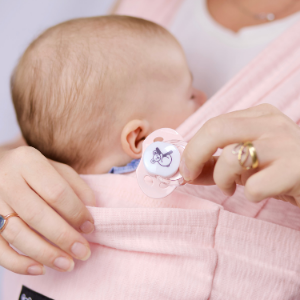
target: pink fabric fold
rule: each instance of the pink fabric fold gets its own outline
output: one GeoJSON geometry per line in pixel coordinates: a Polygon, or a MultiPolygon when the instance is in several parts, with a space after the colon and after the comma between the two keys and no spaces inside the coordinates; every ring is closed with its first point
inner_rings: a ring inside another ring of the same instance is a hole
{"type": "Polygon", "coordinates": [[[223,299],[270,299],[274,300],[291,299],[300,299],[300,258],[298,254],[300,246],[300,232],[286,227],[228,212],[216,203],[190,195],[181,191],[176,191],[164,201],[150,199],[140,193],[134,177],[118,175],[83,176],[86,181],[93,189],[97,197],[97,207],[88,207],[95,220],[95,232],[85,237],[91,242],[92,255],[87,262],[76,261],[76,268],[70,273],[59,273],[48,268],[46,275],[37,277],[17,275],[9,272],[6,277],[4,299],[17,299],[22,285],[56,300],[107,299],[170,299],[174,300],[189,299],[223,299]]]}

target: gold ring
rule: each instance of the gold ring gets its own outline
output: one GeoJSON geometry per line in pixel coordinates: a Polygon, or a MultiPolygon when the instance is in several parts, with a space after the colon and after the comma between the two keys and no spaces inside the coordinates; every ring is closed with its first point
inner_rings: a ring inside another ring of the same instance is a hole
{"type": "Polygon", "coordinates": [[[8,219],[11,217],[19,217],[19,215],[18,214],[14,212],[14,213],[9,214],[5,216],[1,215],[0,216],[0,232],[1,234],[3,230],[4,230],[8,223],[8,219]]]}
{"type": "Polygon", "coordinates": [[[248,141],[237,145],[232,152],[233,154],[237,154],[238,156],[238,160],[241,166],[246,170],[253,169],[257,168],[259,164],[257,155],[256,150],[252,143],[248,141]],[[244,166],[249,156],[250,155],[252,162],[251,166],[247,166],[247,167],[244,166]],[[238,147],[240,147],[238,151],[238,153],[235,149],[238,147]]]}

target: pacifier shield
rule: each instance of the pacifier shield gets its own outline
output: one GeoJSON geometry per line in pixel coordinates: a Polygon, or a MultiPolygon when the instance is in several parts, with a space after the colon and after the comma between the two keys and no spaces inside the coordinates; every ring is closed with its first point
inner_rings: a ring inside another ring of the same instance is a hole
{"type": "Polygon", "coordinates": [[[160,176],[164,178],[169,178],[176,174],[179,168],[180,160],[180,153],[176,146],[172,144],[164,142],[154,142],[147,147],[143,155],[143,163],[148,173],[152,175],[156,175],[160,176]]]}

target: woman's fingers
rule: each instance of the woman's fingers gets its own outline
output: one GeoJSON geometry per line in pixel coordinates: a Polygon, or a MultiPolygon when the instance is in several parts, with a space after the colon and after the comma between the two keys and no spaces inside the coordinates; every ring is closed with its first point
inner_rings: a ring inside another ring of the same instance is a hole
{"type": "Polygon", "coordinates": [[[213,177],[215,166],[219,158],[218,156],[214,156],[205,163],[199,176],[192,181],[188,182],[191,184],[200,185],[215,185],[215,182],[213,177]]]}
{"type": "Polygon", "coordinates": [[[250,177],[247,181],[245,185],[245,194],[248,200],[257,202],[262,200],[266,198],[274,197],[288,201],[300,207],[300,185],[299,181],[300,175],[300,163],[299,159],[294,160],[291,156],[290,159],[285,159],[279,160],[275,162],[271,165],[250,177]],[[286,197],[285,195],[293,196],[291,197],[286,197]],[[298,166],[296,165],[298,161],[298,166]]]}
{"type": "Polygon", "coordinates": [[[257,106],[252,107],[242,110],[234,111],[227,114],[226,115],[231,117],[244,118],[252,118],[264,116],[269,115],[281,114],[281,112],[274,106],[270,104],[265,103],[257,106]]]}
{"type": "MultiPolygon", "coordinates": [[[[16,217],[12,217],[8,219],[7,225],[2,233],[2,237],[9,243],[24,254],[39,263],[60,271],[69,271],[73,270],[74,266],[74,262],[71,256],[54,246],[49,243],[40,236],[25,224],[20,218],[16,217]]],[[[3,208],[3,203],[0,204],[1,211],[8,211],[3,208]]],[[[0,247],[2,252],[1,245],[0,247]]]]}
{"type": "MultiPolygon", "coordinates": [[[[22,161],[26,159],[30,160],[31,163],[30,168],[25,164],[25,166],[23,163],[20,171],[23,178],[32,190],[33,190],[52,207],[67,221],[77,230],[87,234],[94,230],[94,221],[91,215],[83,203],[78,197],[68,183],[54,168],[45,157],[44,157],[35,149],[28,147],[21,147],[13,151],[18,151],[18,159],[22,161]]],[[[80,181],[80,177],[72,184],[74,185],[80,181]]],[[[10,178],[12,183],[15,187],[14,178],[10,178]]],[[[91,199],[93,194],[88,194],[91,199]]],[[[68,171],[69,175],[71,173],[69,169],[68,171]]],[[[81,183],[80,187],[85,185],[81,183]]],[[[74,179],[74,174],[71,179],[74,179]]]]}
{"type": "Polygon", "coordinates": [[[93,192],[90,188],[80,177],[76,171],[69,166],[64,164],[60,163],[50,160],[48,160],[50,163],[62,177],[66,180],[70,187],[71,187],[78,197],[86,206],[95,206],[96,202],[95,197],[93,192]]]}
{"type": "MultiPolygon", "coordinates": [[[[260,201],[264,199],[272,197],[291,202],[293,204],[300,206],[300,185],[299,181],[300,175],[300,162],[299,158],[292,155],[285,147],[289,144],[288,140],[268,139],[262,139],[252,143],[255,148],[259,162],[259,167],[256,169],[245,170],[240,164],[237,153],[240,148],[237,144],[226,146],[216,163],[214,170],[214,181],[216,185],[228,195],[233,195],[237,184],[245,185],[245,194],[249,201],[260,201]],[[283,155],[285,152],[286,156],[283,155]]],[[[245,167],[251,167],[252,163],[251,155],[243,156],[247,158],[244,164],[245,167]]]]}
{"type": "Polygon", "coordinates": [[[226,194],[233,195],[237,184],[245,185],[245,194],[249,200],[258,201],[270,197],[274,197],[296,204],[300,207],[300,161],[299,157],[300,149],[300,135],[299,126],[277,109],[270,105],[261,105],[246,110],[234,112],[214,118],[205,123],[184,149],[180,166],[180,171],[185,180],[193,184],[204,184],[212,181],[222,189],[226,194]],[[250,149],[245,143],[245,148],[241,147],[232,153],[238,143],[252,142],[256,151],[259,165],[254,167],[253,163],[257,160],[252,160],[250,149]],[[222,148],[223,152],[218,159],[212,157],[218,148],[222,148]],[[249,171],[242,167],[250,167],[249,171]],[[238,157],[238,153],[244,157],[238,157]]]}
{"type": "MultiPolygon", "coordinates": [[[[290,131],[295,129],[295,124],[290,119],[283,115],[274,113],[267,114],[257,117],[238,117],[237,111],[232,118],[232,113],[214,118],[205,123],[203,126],[191,140],[188,144],[182,156],[180,168],[180,171],[186,181],[191,181],[198,177],[201,172],[204,165],[219,148],[223,148],[228,145],[245,141],[252,141],[260,139],[260,138],[274,135],[275,128],[278,128],[278,136],[286,131],[290,131]]],[[[242,115],[246,114],[242,111],[242,115]]]]}
{"type": "Polygon", "coordinates": [[[54,163],[52,164],[36,150],[30,147],[21,147],[13,150],[1,153],[0,170],[0,214],[5,215],[12,212],[18,213],[21,219],[14,217],[9,218],[8,224],[2,233],[0,251],[2,260],[0,256],[0,264],[9,269],[22,274],[44,273],[43,264],[60,271],[70,271],[74,265],[72,257],[85,261],[90,255],[90,249],[87,241],[76,229],[86,233],[91,232],[94,228],[92,217],[79,197],[83,198],[86,203],[94,204],[94,196],[83,181],[69,168],[54,163]],[[9,247],[4,238],[16,248],[30,257],[21,256],[9,247]],[[21,263],[19,268],[12,263],[10,268],[6,261],[14,260],[21,263]],[[62,177],[67,176],[67,181],[62,177]]]}
{"type": "Polygon", "coordinates": [[[45,273],[45,269],[43,265],[42,265],[30,258],[26,256],[18,254],[18,253],[9,246],[8,242],[4,240],[4,238],[0,236],[0,265],[4,267],[4,268],[16,273],[20,274],[29,275],[42,275],[45,273]]]}
{"type": "MultiPolygon", "coordinates": [[[[244,153],[241,158],[244,162],[242,167],[238,158],[238,152],[241,148],[240,144],[234,144],[228,146],[224,148],[215,166],[214,173],[213,175],[215,184],[226,194],[230,196],[234,194],[236,188],[236,184],[244,184],[250,176],[257,171],[252,169],[247,170],[243,167],[251,167],[252,163],[252,157],[248,154],[244,153]]],[[[267,165],[274,156],[270,152],[266,153],[265,142],[263,141],[259,141],[253,143],[257,153],[259,153],[258,159],[261,166],[267,165]]]]}
{"type": "Polygon", "coordinates": [[[8,223],[2,234],[0,246],[0,253],[4,255],[0,259],[1,265],[15,272],[23,274],[42,274],[44,270],[43,265],[62,271],[69,271],[73,269],[74,263],[72,257],[85,261],[90,255],[90,250],[88,242],[76,229],[86,233],[90,232],[94,229],[92,217],[80,199],[85,199],[86,203],[93,205],[95,200],[93,194],[82,180],[72,169],[55,163],[51,164],[35,149],[28,147],[21,147],[17,149],[2,153],[0,169],[0,214],[5,215],[14,211],[19,214],[20,218],[14,217],[9,218],[8,223]],[[21,256],[9,247],[5,240],[9,243],[29,257],[21,256]],[[21,263],[19,267],[15,266],[12,262],[10,267],[6,261],[14,260],[21,263]],[[67,177],[66,181],[63,177],[67,177]]]}
{"type": "MultiPolygon", "coordinates": [[[[234,194],[236,184],[245,185],[249,178],[253,177],[255,173],[259,172],[261,174],[262,170],[267,169],[276,161],[281,159],[283,153],[286,152],[285,147],[288,141],[280,139],[262,139],[251,142],[253,143],[259,164],[258,168],[254,169],[246,170],[242,167],[238,158],[238,152],[242,149],[239,143],[227,146],[224,148],[216,164],[214,171],[214,178],[215,184],[227,194],[230,195],[234,194]]],[[[245,158],[244,167],[252,167],[252,159],[250,153],[244,152],[241,158],[242,162],[245,158]]],[[[286,170],[282,170],[281,177],[285,171],[286,170]]],[[[276,196],[280,194],[272,194],[276,196]]],[[[275,174],[278,178],[278,173],[275,174]]],[[[276,187],[282,186],[280,185],[276,187]]]]}
{"type": "MultiPolygon", "coordinates": [[[[180,171],[185,180],[188,181],[192,180],[199,176],[204,165],[219,148],[223,148],[228,145],[241,142],[240,141],[254,140],[260,137],[262,128],[261,120],[259,121],[255,118],[237,118],[217,117],[207,122],[197,133],[188,144],[183,153],[180,166],[180,171]]],[[[267,123],[265,127],[269,126],[267,123]]]]}
{"type": "Polygon", "coordinates": [[[13,201],[4,194],[1,196],[1,200],[9,204],[13,211],[19,214],[19,215],[23,221],[39,233],[70,255],[78,259],[85,260],[90,256],[90,250],[88,242],[84,238],[84,237],[71,226],[55,211],[35,193],[30,189],[22,179],[15,176],[13,181],[8,179],[6,182],[6,190],[11,191],[16,185],[19,188],[14,190],[14,196],[13,201]]]}

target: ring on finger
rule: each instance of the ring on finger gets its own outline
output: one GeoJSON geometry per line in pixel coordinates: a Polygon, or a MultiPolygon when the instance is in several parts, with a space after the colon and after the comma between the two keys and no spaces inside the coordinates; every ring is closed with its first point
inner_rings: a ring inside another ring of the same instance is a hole
{"type": "Polygon", "coordinates": [[[239,163],[245,170],[254,169],[258,167],[259,163],[255,147],[253,145],[251,142],[247,141],[248,142],[241,143],[236,146],[233,150],[232,153],[236,155],[237,153],[237,156],[239,163]],[[245,164],[249,156],[250,155],[252,161],[251,166],[245,166],[245,164]]]}
{"type": "Polygon", "coordinates": [[[0,233],[4,232],[3,231],[6,227],[8,223],[8,219],[11,217],[19,217],[19,215],[18,214],[14,212],[14,213],[9,214],[5,216],[1,215],[0,216],[0,233]]]}

